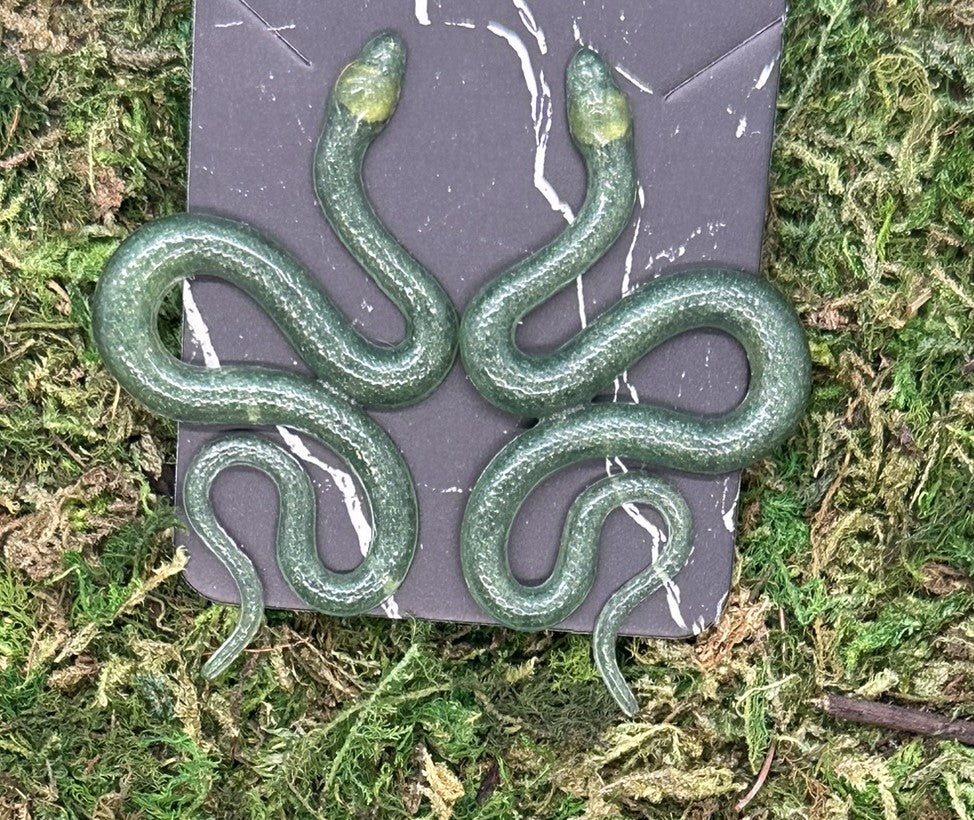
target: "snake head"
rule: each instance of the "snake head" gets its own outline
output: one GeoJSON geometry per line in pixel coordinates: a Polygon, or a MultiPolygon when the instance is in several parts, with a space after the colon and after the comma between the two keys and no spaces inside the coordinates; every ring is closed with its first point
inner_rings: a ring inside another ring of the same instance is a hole
{"type": "Polygon", "coordinates": [[[579,147],[602,146],[615,141],[627,138],[631,132],[631,114],[627,99],[615,83],[611,70],[602,58],[591,48],[582,48],[573,56],[567,71],[567,93],[569,126],[572,135],[579,147]]]}
{"type": "Polygon", "coordinates": [[[384,125],[395,111],[399,98],[405,65],[405,49],[402,41],[395,33],[382,33],[371,39],[362,50],[356,59],[344,68],[336,81],[335,98],[356,119],[375,125],[384,125]]]}

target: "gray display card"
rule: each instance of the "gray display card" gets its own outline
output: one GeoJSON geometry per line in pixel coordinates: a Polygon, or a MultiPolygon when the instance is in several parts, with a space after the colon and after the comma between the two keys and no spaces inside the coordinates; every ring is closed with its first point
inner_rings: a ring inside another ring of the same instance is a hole
{"type": "MultiPolygon", "coordinates": [[[[409,49],[405,84],[397,113],[365,157],[364,179],[377,212],[396,237],[439,278],[460,310],[486,281],[557,235],[584,199],[585,170],[568,134],[563,72],[580,43],[594,47],[612,64],[634,112],[640,192],[630,227],[577,287],[569,287],[525,319],[518,336],[523,346],[535,350],[555,347],[628,291],[660,275],[709,262],[757,273],[765,212],[784,0],[642,0],[517,0],[321,2],[317,0],[204,0],[195,9],[189,210],[231,217],[254,226],[300,260],[359,329],[375,341],[396,342],[404,328],[400,315],[336,240],[317,206],[311,179],[312,156],[330,89],[340,70],[376,31],[395,30],[409,49]]],[[[404,452],[416,483],[421,520],[419,543],[409,577],[376,615],[490,623],[468,594],[460,569],[458,533],[469,491],[489,459],[531,421],[500,412],[478,396],[457,364],[440,390],[416,407],[373,414],[404,452]]],[[[624,633],[675,638],[701,632],[718,619],[729,589],[734,551],[739,472],[715,478],[668,474],[689,501],[696,529],[692,558],[672,584],[646,600],[625,625],[624,633]]],[[[747,364],[737,343],[717,332],[693,332],[661,346],[620,377],[608,400],[649,402],[697,413],[719,413],[736,405],[747,387],[747,364]]],[[[185,288],[184,358],[196,364],[261,363],[302,370],[299,357],[256,305],[229,284],[201,278],[185,288]]],[[[337,571],[355,566],[369,537],[368,506],[338,460],[305,435],[264,431],[298,455],[317,487],[319,545],[324,562],[337,571]]],[[[234,469],[219,477],[212,496],[220,520],[258,566],[270,608],[304,608],[279,575],[274,558],[277,499],[270,481],[254,471],[234,469]]],[[[567,508],[582,488],[622,465],[601,460],[567,469],[542,485],[523,507],[513,531],[509,560],[516,575],[527,582],[542,580],[551,570],[567,508]]],[[[586,632],[609,595],[644,566],[659,547],[659,519],[650,509],[613,512],[603,532],[597,582],[587,601],[558,628],[586,632]]],[[[221,602],[238,600],[230,576],[191,532],[176,535],[192,556],[185,577],[199,593],[221,602]]],[[[177,500],[185,465],[196,450],[220,431],[183,424],[179,432],[177,500]]]]}

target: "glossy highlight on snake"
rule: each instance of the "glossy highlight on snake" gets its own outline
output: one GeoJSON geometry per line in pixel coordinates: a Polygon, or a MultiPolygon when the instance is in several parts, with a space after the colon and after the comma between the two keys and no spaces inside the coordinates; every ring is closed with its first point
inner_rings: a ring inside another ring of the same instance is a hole
{"type": "Polygon", "coordinates": [[[249,643],[263,616],[263,589],[252,564],[216,519],[209,499],[212,484],[223,470],[240,465],[260,470],[272,479],[280,496],[276,554],[282,574],[296,595],[315,610],[334,615],[358,614],[376,607],[398,587],[409,569],[416,546],[418,515],[413,481],[399,449],[362,407],[397,407],[422,399],[442,381],[455,359],[458,319],[449,298],[437,282],[384,227],[369,204],[360,178],[365,152],[395,111],[405,67],[404,48],[397,35],[383,34],[372,39],[338,77],[328,103],[325,123],[316,151],[313,171],[316,194],[329,225],[354,258],[404,314],[406,336],[393,347],[380,346],[361,336],[298,262],[252,229],[219,217],[185,214],[151,221],[127,239],[108,262],[95,291],[92,326],[101,358],[123,387],[153,412],[185,422],[210,425],[285,426],[310,435],[341,457],[357,476],[370,506],[373,536],[366,558],[350,573],[336,573],[321,564],[316,548],[314,495],[308,478],[296,460],[279,446],[254,434],[233,434],[201,448],[187,470],[183,499],[189,523],[232,575],[241,597],[240,619],[232,634],[203,667],[207,677],[219,675],[249,643]],[[164,348],[156,326],[161,299],[176,283],[196,275],[216,276],[250,294],[282,331],[314,374],[313,380],[284,370],[258,366],[227,366],[209,370],[179,361],[164,348]]]}
{"type": "Polygon", "coordinates": [[[656,467],[709,475],[738,470],[769,454],[790,433],[802,415],[810,388],[810,360],[805,336],[795,312],[785,299],[759,276],[731,270],[699,268],[646,283],[616,303],[557,350],[536,356],[519,350],[514,333],[522,318],[585,272],[609,250],[631,218],[637,188],[630,109],[605,62],[595,52],[585,48],[576,54],[567,71],[568,120],[573,139],[587,165],[588,193],[575,221],[550,243],[489,282],[466,308],[461,325],[460,350],[466,373],[478,390],[498,408],[540,421],[502,449],[486,467],[471,493],[462,524],[461,555],[464,577],[474,598],[484,611],[511,628],[534,630],[555,626],[582,604],[594,584],[601,526],[610,511],[626,503],[648,503],[662,515],[669,535],[657,561],[611,595],[598,618],[593,635],[594,659],[613,697],[627,714],[635,714],[637,702],[618,669],[614,642],[627,617],[645,598],[670,581],[688,560],[692,543],[692,520],[685,501],[669,482],[635,471],[605,478],[583,492],[571,507],[552,574],[538,586],[523,585],[512,573],[507,555],[511,528],[520,507],[535,488],[552,473],[585,460],[621,457],[656,467]],[[593,399],[646,353],[676,335],[703,327],[729,333],[744,348],[751,372],[748,393],[736,408],[719,416],[700,416],[651,405],[593,403],[593,399]]]}

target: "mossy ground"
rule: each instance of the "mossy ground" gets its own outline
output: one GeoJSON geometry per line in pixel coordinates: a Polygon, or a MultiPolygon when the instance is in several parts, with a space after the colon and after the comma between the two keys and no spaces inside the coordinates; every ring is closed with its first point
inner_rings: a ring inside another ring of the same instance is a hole
{"type": "Polygon", "coordinates": [[[795,0],[787,27],[764,268],[794,300],[811,335],[816,383],[809,416],[787,447],[747,473],[736,587],[721,626],[694,642],[624,641],[619,651],[644,708],[633,722],[620,719],[590,664],[587,639],[563,635],[522,635],[490,629],[274,614],[244,661],[216,685],[201,681],[199,663],[229,630],[234,611],[203,602],[180,582],[160,468],[173,457],[174,430],[119,394],[91,346],[88,302],[101,265],[122,236],[148,218],[182,208],[191,9],[188,0],[0,0],[0,544],[0,817],[450,817],[729,817],[773,748],[768,780],[743,812],[749,817],[974,817],[974,748],[835,722],[823,715],[818,699],[829,689],[974,717],[974,6],[969,0],[795,0]]]}

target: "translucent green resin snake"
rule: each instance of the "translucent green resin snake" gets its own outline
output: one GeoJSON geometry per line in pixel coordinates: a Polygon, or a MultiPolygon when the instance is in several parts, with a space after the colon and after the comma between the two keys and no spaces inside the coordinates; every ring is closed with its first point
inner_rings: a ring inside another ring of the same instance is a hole
{"type": "Polygon", "coordinates": [[[669,535],[658,560],[612,595],[598,617],[593,636],[595,662],[617,703],[630,715],[637,705],[617,666],[614,645],[620,627],[639,603],[670,580],[687,561],[692,543],[692,520],[685,501],[669,483],[637,471],[605,478],[582,493],[571,506],[553,573],[538,586],[523,585],[512,573],[508,559],[509,532],[518,510],[534,488],[555,471],[584,460],[623,457],[654,466],[705,475],[737,470],[765,456],[787,436],[802,414],[810,387],[810,361],[804,333],[790,304],[760,277],[730,270],[695,270],[649,282],[616,303],[560,348],[546,355],[529,355],[518,349],[514,333],[522,318],[591,267],[611,247],[631,218],[636,189],[631,116],[626,98],[615,85],[609,67],[587,48],[576,54],[567,72],[568,118],[572,136],[587,166],[588,192],[576,220],[551,242],[490,282],[475,297],[463,315],[459,350],[468,376],[480,392],[498,407],[526,417],[540,417],[539,423],[503,448],[487,466],[470,495],[462,526],[461,553],[464,576],[474,598],[487,613],[512,628],[533,630],[556,626],[585,600],[594,582],[601,525],[609,512],[625,503],[648,503],[662,515],[669,535]],[[719,416],[699,416],[651,405],[591,403],[620,373],[665,340],[697,327],[726,331],[743,346],[750,366],[749,392],[735,409],[719,416]]]}
{"type": "Polygon", "coordinates": [[[321,564],[316,547],[314,495],[307,477],[294,458],[274,444],[253,435],[233,435],[202,448],[188,468],[183,495],[188,521],[233,576],[241,597],[241,617],[232,635],[204,666],[204,675],[217,676],[251,640],[263,614],[263,591],[254,567],[216,520],[210,502],[210,487],[221,470],[242,465],[265,472],[276,484],[280,502],[276,554],[284,578],[301,600],[320,612],[337,615],[361,613],[376,607],[400,585],[413,559],[419,521],[414,486],[405,461],[391,438],[361,407],[393,407],[420,400],[442,381],[455,359],[458,321],[451,302],[437,282],[385,229],[370,206],[362,186],[361,166],[366,150],[396,109],[406,61],[400,39],[386,33],[373,39],[340,75],[329,100],[325,126],[316,150],[313,176],[319,201],[331,227],[357,261],[405,315],[406,333],[400,344],[385,348],[363,338],[297,262],[248,227],[216,217],[189,214],[156,220],[139,229],[118,248],[102,274],[93,302],[93,330],[102,359],[124,388],[155,413],[186,422],[219,425],[283,425],[313,436],[345,460],[360,482],[371,510],[373,537],[367,555],[353,572],[334,573],[321,564]],[[313,380],[282,370],[257,366],[227,366],[209,370],[180,362],[164,348],[156,328],[160,302],[175,283],[198,274],[220,277],[248,293],[272,318],[317,377],[313,380]]]}

